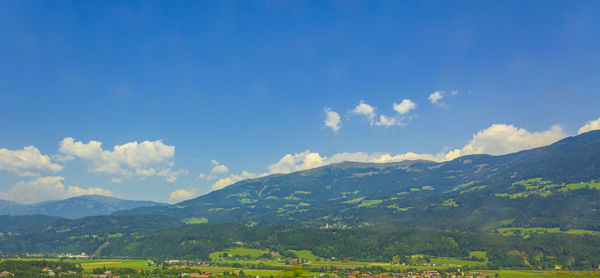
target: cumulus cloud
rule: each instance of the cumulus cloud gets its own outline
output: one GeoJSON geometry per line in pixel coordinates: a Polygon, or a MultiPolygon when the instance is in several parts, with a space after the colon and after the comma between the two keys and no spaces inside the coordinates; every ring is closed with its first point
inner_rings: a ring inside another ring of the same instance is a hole
{"type": "Polygon", "coordinates": [[[444,92],[442,91],[438,91],[431,93],[428,98],[431,103],[436,104],[443,104],[440,102],[444,97],[444,92]]]}
{"type": "Polygon", "coordinates": [[[65,188],[63,184],[64,177],[56,176],[49,176],[45,177],[40,177],[35,180],[26,182],[24,180],[19,182],[13,186],[5,193],[0,193],[0,198],[13,201],[18,203],[29,204],[49,200],[57,200],[84,195],[101,195],[110,196],[114,195],[111,191],[94,187],[86,189],[76,186],[70,186],[65,188]]]}
{"type": "Polygon", "coordinates": [[[331,128],[334,133],[338,131],[340,128],[341,119],[339,114],[331,109],[327,107],[324,108],[325,114],[325,118],[324,122],[325,126],[331,128]]]}
{"type": "Polygon", "coordinates": [[[220,165],[214,166],[212,170],[213,173],[218,173],[223,174],[221,173],[226,173],[230,170],[225,165],[221,164],[220,165]]]}
{"type": "MultiPolygon", "coordinates": [[[[223,174],[229,172],[229,168],[224,165],[213,159],[211,161],[212,166],[213,164],[212,173],[223,174]]],[[[206,177],[205,175],[204,179],[206,177]]]]}
{"type": "Polygon", "coordinates": [[[278,161],[268,166],[268,172],[258,175],[252,174],[232,175],[219,181],[213,186],[213,190],[220,189],[243,179],[260,177],[270,174],[294,172],[346,161],[384,163],[420,159],[441,162],[451,160],[463,155],[476,154],[485,154],[500,155],[547,145],[562,139],[567,136],[558,124],[547,130],[538,132],[531,132],[523,128],[518,128],[513,125],[495,124],[474,134],[471,140],[461,148],[441,152],[433,154],[409,152],[397,154],[385,153],[371,153],[359,152],[335,154],[329,157],[307,150],[303,152],[285,155],[278,161]]]}
{"type": "Polygon", "coordinates": [[[48,155],[42,155],[36,147],[32,146],[28,146],[20,150],[9,150],[5,148],[0,149],[0,170],[6,171],[22,176],[39,176],[43,172],[56,172],[62,170],[63,166],[53,163],[48,155]]]}
{"type": "Polygon", "coordinates": [[[405,99],[400,103],[394,103],[393,106],[394,110],[400,115],[398,116],[388,116],[383,114],[377,115],[375,107],[372,106],[362,101],[352,110],[350,111],[350,115],[358,115],[363,117],[368,120],[371,126],[381,126],[385,127],[398,126],[405,126],[404,120],[412,118],[405,115],[412,111],[410,110],[416,109],[416,104],[409,99],[405,99]]]}
{"type": "Polygon", "coordinates": [[[172,160],[175,151],[175,147],[164,144],[162,140],[137,142],[131,142],[121,145],[115,145],[112,151],[102,149],[102,142],[94,141],[89,141],[87,144],[69,137],[62,140],[60,144],[59,151],[64,156],[76,158],[80,158],[87,162],[89,171],[93,173],[103,173],[120,175],[126,177],[137,177],[142,179],[152,176],[163,176],[167,182],[174,182],[179,175],[187,173],[187,170],[172,170],[173,163],[172,160]]]}
{"type": "Polygon", "coordinates": [[[172,203],[176,203],[190,199],[191,199],[197,196],[194,192],[183,189],[179,189],[174,191],[169,194],[168,202],[172,203]]]}
{"type": "Polygon", "coordinates": [[[357,106],[352,110],[350,112],[351,114],[358,115],[362,116],[371,122],[371,124],[374,124],[374,120],[376,115],[375,112],[375,108],[361,100],[357,106]]]}
{"type": "Polygon", "coordinates": [[[400,121],[393,117],[389,117],[384,115],[379,115],[379,121],[378,119],[375,123],[375,125],[380,126],[389,127],[397,125],[400,125],[400,121]]]}
{"type": "Polygon", "coordinates": [[[493,124],[493,125],[474,134],[470,142],[461,149],[452,151],[447,154],[446,161],[461,156],[471,154],[485,154],[500,155],[519,151],[547,145],[564,138],[567,136],[560,125],[554,125],[549,130],[538,132],[531,132],[523,128],[518,128],[513,125],[499,124],[493,124]]]}
{"type": "Polygon", "coordinates": [[[291,154],[287,154],[277,162],[272,164],[268,168],[271,173],[287,173],[307,169],[318,167],[324,164],[325,162],[324,158],[318,153],[311,152],[307,150],[307,151],[300,153],[291,154]]]}
{"type": "Polygon", "coordinates": [[[412,110],[416,109],[416,104],[412,101],[409,99],[403,99],[403,101],[402,102],[398,104],[396,103],[393,104],[393,109],[398,113],[404,115],[402,114],[406,114],[412,110]]]}
{"type": "Polygon", "coordinates": [[[596,130],[600,130],[600,116],[599,118],[595,120],[589,121],[583,126],[578,130],[578,134],[580,134],[591,131],[596,130]]]}
{"type": "Polygon", "coordinates": [[[250,172],[244,171],[239,175],[233,174],[227,177],[219,179],[212,187],[213,190],[218,190],[226,187],[236,182],[243,180],[257,177],[266,175],[267,174],[257,175],[255,174],[250,172]]]}

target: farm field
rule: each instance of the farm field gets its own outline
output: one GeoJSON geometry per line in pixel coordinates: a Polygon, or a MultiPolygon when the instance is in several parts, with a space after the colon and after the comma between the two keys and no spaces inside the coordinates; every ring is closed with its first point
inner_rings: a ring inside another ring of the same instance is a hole
{"type": "MultiPolygon", "coordinates": [[[[102,268],[106,265],[106,268],[121,268],[144,269],[151,269],[153,267],[147,266],[148,260],[134,259],[64,259],[63,262],[67,262],[76,264],[80,264],[84,271],[90,271],[96,268],[102,268]]],[[[51,261],[59,261],[61,260],[55,257],[48,258],[30,258],[8,259],[5,260],[31,261],[36,261],[40,260],[51,261]]]]}
{"type": "MultiPolygon", "coordinates": [[[[600,277],[600,271],[545,271],[523,270],[492,270],[478,269],[471,272],[496,273],[501,277],[505,278],[568,277],[600,277]]],[[[148,270],[156,269],[158,267],[147,266],[148,261],[140,259],[109,259],[67,259],[62,261],[75,263],[81,265],[85,273],[91,273],[92,270],[98,268],[124,268],[148,270]]],[[[384,268],[388,271],[399,272],[410,270],[414,271],[433,270],[443,270],[447,268],[442,266],[404,265],[391,265],[385,262],[356,262],[352,261],[346,262],[330,261],[312,265],[306,265],[311,267],[320,266],[330,266],[343,269],[346,268],[350,269],[367,266],[380,266],[384,268]]],[[[211,266],[194,266],[187,268],[192,272],[204,272],[221,275],[224,273],[240,273],[241,270],[245,275],[268,277],[273,276],[278,277],[288,266],[280,264],[281,269],[255,269],[243,267],[211,266]]],[[[463,262],[465,261],[454,258],[434,258],[437,262],[446,264],[463,262]]],[[[37,260],[60,261],[56,258],[21,258],[19,259],[4,259],[8,260],[31,261],[37,260]]],[[[323,272],[307,272],[303,274],[308,277],[318,277],[327,274],[323,272]]],[[[244,254],[252,251],[242,249],[233,251],[239,254],[244,254]]],[[[310,255],[305,253],[305,256],[310,255]]]]}

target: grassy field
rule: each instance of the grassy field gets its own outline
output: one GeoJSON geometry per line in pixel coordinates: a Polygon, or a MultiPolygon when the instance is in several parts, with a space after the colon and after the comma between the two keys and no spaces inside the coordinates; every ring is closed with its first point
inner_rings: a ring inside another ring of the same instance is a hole
{"type": "MultiPolygon", "coordinates": [[[[85,272],[90,271],[95,268],[102,268],[106,265],[106,268],[121,268],[144,269],[151,269],[151,267],[147,266],[148,260],[130,259],[64,259],[63,261],[81,265],[85,272]]],[[[55,257],[53,258],[30,258],[8,259],[9,260],[33,261],[35,260],[56,261],[60,260],[55,257]]]]}
{"type": "Polygon", "coordinates": [[[106,268],[121,268],[144,269],[151,269],[152,267],[147,266],[148,260],[124,260],[116,259],[114,260],[108,259],[106,260],[64,260],[68,262],[80,263],[84,270],[85,271],[90,271],[96,268],[102,268],[106,265],[106,268]]]}

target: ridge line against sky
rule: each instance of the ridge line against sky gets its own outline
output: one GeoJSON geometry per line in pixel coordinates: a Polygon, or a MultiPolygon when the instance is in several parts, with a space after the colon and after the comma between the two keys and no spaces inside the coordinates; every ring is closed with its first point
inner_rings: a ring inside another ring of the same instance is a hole
{"type": "MultiPolygon", "coordinates": [[[[108,183],[122,183],[128,180],[137,179],[141,181],[153,176],[163,177],[167,183],[174,183],[180,175],[190,174],[189,170],[181,169],[174,170],[175,147],[164,144],[162,140],[137,142],[131,142],[114,146],[113,150],[103,150],[101,142],[93,141],[86,143],[67,137],[60,142],[58,153],[51,156],[42,154],[35,146],[26,146],[19,150],[0,149],[0,170],[6,171],[21,177],[36,177],[27,181],[20,181],[5,192],[0,192],[0,198],[20,203],[34,203],[42,201],[63,199],[76,196],[92,194],[110,196],[115,195],[109,190],[96,187],[64,186],[65,176],[42,176],[42,174],[52,174],[60,172],[66,167],[56,162],[66,163],[77,158],[86,162],[90,173],[103,173],[113,175],[108,183]]],[[[278,161],[269,165],[266,172],[257,174],[244,170],[237,174],[230,174],[227,166],[213,159],[210,161],[213,167],[210,173],[197,173],[198,180],[211,181],[216,179],[211,190],[221,189],[241,180],[266,176],[271,174],[295,172],[346,161],[383,163],[422,159],[439,162],[451,160],[468,154],[484,154],[501,155],[551,144],[568,136],[560,125],[554,125],[547,130],[533,132],[507,124],[495,124],[474,134],[469,142],[461,148],[446,150],[433,154],[409,152],[400,154],[353,152],[337,153],[328,157],[309,150],[303,152],[286,154],[278,161]]],[[[173,203],[200,196],[198,187],[185,189],[181,188],[173,190],[169,195],[167,200],[173,203]]],[[[361,100],[359,105],[349,113],[358,112],[370,121],[374,120],[374,110],[361,100]]],[[[600,118],[587,122],[578,129],[578,134],[600,129],[600,118]]],[[[128,196],[118,196],[124,198],[128,196]]]]}
{"type": "Polygon", "coordinates": [[[22,0],[0,2],[0,198],[25,203],[89,194],[111,195],[126,199],[176,202],[222,188],[238,180],[274,173],[283,173],[346,160],[382,162],[421,158],[440,161],[471,153],[499,154],[548,144],[565,136],[598,128],[600,64],[600,1],[586,1],[356,1],[144,2],[70,2],[22,0]]]}

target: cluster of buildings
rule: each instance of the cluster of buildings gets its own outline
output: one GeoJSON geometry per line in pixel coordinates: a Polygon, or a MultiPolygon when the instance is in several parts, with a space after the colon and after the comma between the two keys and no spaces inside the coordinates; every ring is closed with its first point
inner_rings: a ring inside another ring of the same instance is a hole
{"type": "MultiPolygon", "coordinates": [[[[62,267],[58,267],[54,270],[48,267],[44,267],[42,270],[42,275],[52,277],[57,276],[57,273],[54,271],[60,271],[62,267]]],[[[63,271],[58,273],[58,276],[79,274],[77,272],[71,271],[63,271]]]]}
{"type": "Polygon", "coordinates": [[[451,278],[490,278],[495,277],[495,275],[490,273],[470,272],[466,273],[448,273],[447,276],[451,278]]]}
{"type": "Polygon", "coordinates": [[[201,260],[168,260],[164,262],[168,265],[168,268],[173,269],[184,268],[202,266],[210,266],[209,262],[201,260]]]}
{"type": "Polygon", "coordinates": [[[59,258],[76,259],[89,259],[90,257],[88,254],[87,256],[85,252],[80,253],[82,254],[75,254],[75,255],[70,253],[64,254],[60,254],[56,256],[59,258]]]}
{"type": "Polygon", "coordinates": [[[210,273],[206,273],[205,272],[201,273],[183,273],[179,275],[178,276],[178,277],[185,278],[208,278],[210,275],[210,273]]]}
{"type": "Polygon", "coordinates": [[[119,278],[121,277],[117,275],[113,275],[111,271],[107,271],[103,274],[99,274],[83,275],[82,278],[119,278]]]}

